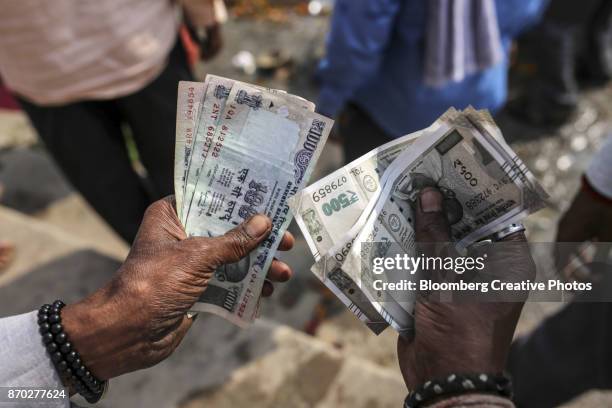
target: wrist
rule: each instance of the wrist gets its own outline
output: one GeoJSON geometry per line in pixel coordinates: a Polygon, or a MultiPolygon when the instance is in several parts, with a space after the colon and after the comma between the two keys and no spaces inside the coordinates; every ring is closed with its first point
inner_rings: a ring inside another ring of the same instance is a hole
{"type": "Polygon", "coordinates": [[[65,303],[59,299],[51,304],[46,304],[40,307],[38,314],[38,320],[39,330],[48,355],[57,373],[65,386],[69,388],[70,394],[79,393],[90,403],[94,403],[100,400],[106,389],[107,383],[95,377],[83,363],[79,354],[65,331],[65,323],[62,318],[65,303]]]}
{"type": "Polygon", "coordinates": [[[105,291],[101,290],[79,302],[65,306],[62,315],[65,330],[80,355],[83,362],[96,377],[104,381],[129,371],[129,355],[134,354],[141,343],[141,337],[142,329],[138,329],[128,314],[117,305],[105,291]]]}
{"type": "Polygon", "coordinates": [[[474,339],[466,339],[452,343],[448,343],[443,347],[432,350],[426,345],[422,347],[414,347],[416,353],[411,360],[415,362],[413,371],[414,375],[410,379],[409,390],[421,385],[430,380],[438,378],[445,378],[450,375],[458,373],[488,373],[495,374],[502,373],[504,369],[505,358],[500,358],[498,353],[497,353],[485,344],[474,339]]]}
{"type": "Polygon", "coordinates": [[[430,407],[445,408],[469,406],[487,406],[514,407],[510,401],[513,395],[512,384],[509,378],[502,374],[475,373],[465,374],[451,374],[444,378],[432,379],[423,384],[409,393],[404,402],[404,408],[413,408],[430,407]]]}

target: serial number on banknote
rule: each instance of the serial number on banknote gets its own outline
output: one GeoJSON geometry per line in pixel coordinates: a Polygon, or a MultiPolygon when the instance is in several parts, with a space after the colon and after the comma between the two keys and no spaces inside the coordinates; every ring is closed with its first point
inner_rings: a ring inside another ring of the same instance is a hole
{"type": "Polygon", "coordinates": [[[348,181],[346,176],[341,176],[336,180],[329,183],[323,186],[312,194],[312,198],[315,203],[317,203],[322,199],[336,190],[340,187],[344,185],[348,181]]]}
{"type": "Polygon", "coordinates": [[[509,177],[505,176],[497,182],[493,183],[482,191],[478,193],[466,202],[466,208],[471,210],[479,206],[479,205],[501,189],[503,185],[510,183],[509,177]]]}

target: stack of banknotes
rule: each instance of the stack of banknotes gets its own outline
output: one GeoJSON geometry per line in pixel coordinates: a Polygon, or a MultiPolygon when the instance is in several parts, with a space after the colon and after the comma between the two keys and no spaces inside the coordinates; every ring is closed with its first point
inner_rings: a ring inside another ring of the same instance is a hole
{"type": "Polygon", "coordinates": [[[436,186],[445,196],[445,207],[451,228],[451,238],[458,249],[466,249],[476,242],[501,230],[543,207],[548,196],[531,173],[508,145],[488,112],[469,108],[463,111],[450,109],[428,128],[397,139],[375,149],[301,191],[290,200],[290,205],[316,262],[311,270],[355,315],[377,334],[390,325],[402,335],[410,335],[414,329],[413,317],[415,298],[394,300],[394,295],[370,290],[374,277],[370,269],[373,257],[395,257],[393,251],[412,254],[416,251],[413,215],[418,193],[423,187],[436,186]]]}
{"type": "Polygon", "coordinates": [[[206,290],[192,311],[214,313],[236,324],[243,326],[254,320],[258,313],[260,296],[265,277],[279,243],[292,218],[287,201],[304,187],[322,150],[334,121],[313,112],[314,104],[297,96],[278,90],[268,89],[208,74],[204,82],[180,82],[178,91],[175,162],[175,190],[177,213],[188,235],[213,237],[221,235],[257,213],[264,213],[272,219],[273,227],[270,236],[249,256],[238,263],[224,266],[216,271],[206,290]]]}

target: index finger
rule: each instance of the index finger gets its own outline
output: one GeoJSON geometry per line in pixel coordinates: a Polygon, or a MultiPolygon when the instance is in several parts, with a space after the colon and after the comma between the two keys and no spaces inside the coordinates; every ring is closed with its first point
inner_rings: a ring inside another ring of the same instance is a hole
{"type": "Polygon", "coordinates": [[[283,236],[279,245],[278,250],[283,251],[287,251],[292,249],[295,243],[295,239],[292,233],[288,231],[286,231],[283,236]]]}

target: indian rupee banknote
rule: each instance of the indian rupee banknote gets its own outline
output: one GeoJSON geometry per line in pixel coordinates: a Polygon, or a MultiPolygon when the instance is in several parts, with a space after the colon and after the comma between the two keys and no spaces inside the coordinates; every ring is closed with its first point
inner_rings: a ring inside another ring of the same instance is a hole
{"type": "Polygon", "coordinates": [[[195,136],[197,132],[196,128],[200,122],[200,117],[204,95],[206,90],[206,84],[197,82],[181,81],[178,86],[177,105],[177,117],[176,122],[174,176],[175,197],[177,206],[177,214],[181,220],[187,167],[192,155],[192,150],[195,136]]]}
{"type": "Polygon", "coordinates": [[[181,220],[186,228],[186,221],[192,201],[200,171],[208,156],[212,147],[212,142],[230,91],[235,81],[226,78],[209,75],[205,78],[204,87],[204,97],[201,107],[201,111],[192,147],[191,155],[187,161],[185,171],[185,177],[183,183],[183,196],[181,212],[181,220]]]}
{"type": "Polygon", "coordinates": [[[291,198],[290,205],[296,220],[304,234],[307,243],[316,261],[330,249],[346,231],[352,227],[367,206],[373,196],[380,186],[380,180],[386,169],[404,149],[411,145],[423,132],[415,132],[382,145],[307,187],[291,198]]]}
{"type": "MultiPolygon", "coordinates": [[[[198,82],[182,81],[179,85],[179,107],[177,115],[177,131],[179,127],[187,129],[186,133],[190,137],[177,138],[177,143],[175,165],[175,194],[177,198],[177,211],[184,226],[193,198],[195,188],[201,170],[212,147],[212,141],[216,132],[216,128],[220,121],[227,98],[235,83],[242,83],[231,79],[208,74],[203,83],[198,82]],[[195,125],[185,121],[185,115],[180,113],[186,109],[180,109],[181,105],[188,106],[190,101],[199,106],[195,113],[195,125]]],[[[252,85],[255,88],[273,93],[282,94],[301,105],[307,110],[314,111],[314,104],[298,96],[289,94],[282,90],[270,89],[252,85]]]]}
{"type": "MultiPolygon", "coordinates": [[[[394,140],[373,150],[304,189],[290,199],[290,206],[297,222],[316,261],[320,260],[345,234],[359,218],[381,186],[381,178],[390,164],[424,132],[420,131],[394,140]]],[[[324,275],[315,273],[320,269],[312,268],[316,276],[357,316],[374,332],[379,333],[387,327],[385,319],[368,303],[361,302],[353,298],[354,291],[340,291],[333,279],[327,279],[324,275]]]]}
{"type": "Polygon", "coordinates": [[[414,211],[419,191],[428,186],[436,186],[444,196],[444,205],[451,228],[451,237],[459,250],[516,222],[543,206],[547,196],[535,178],[501,137],[501,133],[488,114],[470,109],[461,112],[450,110],[438,120],[436,128],[419,138],[388,167],[385,176],[387,180],[370,211],[364,212],[333,248],[312,267],[315,274],[333,282],[336,290],[342,292],[341,300],[362,318],[365,310],[374,308],[380,317],[400,333],[407,334],[413,331],[411,316],[414,300],[409,298],[395,299],[395,295],[372,290],[373,275],[369,266],[373,257],[394,257],[393,251],[410,254],[415,251],[414,211]]]}
{"type": "Polygon", "coordinates": [[[352,244],[347,231],[351,231],[360,218],[365,222],[374,205],[387,176],[387,168],[393,165],[398,166],[395,160],[403,151],[411,146],[416,139],[433,130],[438,126],[437,122],[427,128],[399,138],[375,149],[307,187],[290,200],[291,209],[316,261],[311,270],[347,307],[375,333],[383,331],[388,325],[383,317],[368,301],[364,301],[359,291],[352,287],[346,287],[351,283],[337,272],[326,275],[323,265],[329,264],[331,269],[332,259],[325,263],[320,262],[332,248],[339,248],[333,252],[333,261],[339,265],[347,254],[352,244]]]}
{"type": "Polygon", "coordinates": [[[321,152],[333,124],[331,120],[313,112],[303,99],[278,92],[273,92],[241,83],[235,82],[228,94],[205,159],[199,171],[191,203],[184,221],[189,236],[214,236],[221,235],[256,213],[264,213],[272,219],[273,229],[266,241],[248,257],[237,264],[227,265],[217,270],[202,297],[192,310],[216,313],[240,326],[251,321],[256,317],[261,289],[278,244],[292,217],[286,201],[304,186],[321,152]]]}

